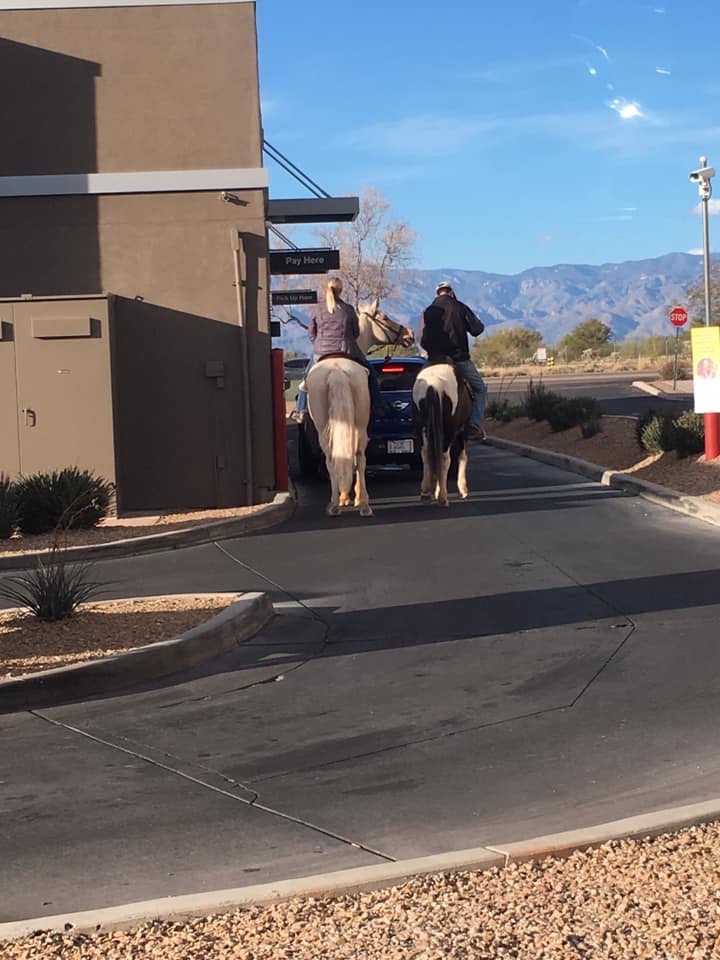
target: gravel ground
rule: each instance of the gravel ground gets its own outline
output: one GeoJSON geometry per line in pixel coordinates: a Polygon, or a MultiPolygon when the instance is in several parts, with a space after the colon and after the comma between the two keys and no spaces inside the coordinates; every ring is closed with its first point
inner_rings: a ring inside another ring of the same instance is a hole
{"type": "MultiPolygon", "coordinates": [[[[246,507],[164,514],[151,517],[142,517],[122,519],[111,518],[88,530],[72,530],[63,532],[59,539],[59,545],[63,547],[94,545],[124,539],[128,539],[192,527],[226,519],[251,515],[264,508],[268,504],[259,504],[246,507]]],[[[22,536],[18,534],[7,540],[0,540],[0,557],[25,552],[32,552],[51,549],[58,541],[58,535],[54,533],[22,536]]]]}
{"type": "Polygon", "coordinates": [[[2,960],[41,958],[71,960],[329,960],[581,960],[710,960],[720,957],[720,827],[712,824],[645,841],[618,841],[564,860],[546,860],[478,874],[460,873],[420,878],[397,887],[364,895],[323,900],[301,900],[178,924],[151,922],[131,932],[88,936],[44,934],[0,945],[2,960]]]}
{"type": "Polygon", "coordinates": [[[235,599],[234,595],[189,595],[170,596],[83,604],[70,619],[53,623],[42,622],[30,614],[13,611],[0,612],[0,680],[107,656],[148,644],[173,638],[211,618],[235,599]]]}

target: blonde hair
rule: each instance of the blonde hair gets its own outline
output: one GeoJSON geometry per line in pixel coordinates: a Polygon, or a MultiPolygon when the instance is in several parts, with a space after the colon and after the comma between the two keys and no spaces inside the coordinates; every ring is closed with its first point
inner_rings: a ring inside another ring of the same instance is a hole
{"type": "Polygon", "coordinates": [[[326,292],[326,304],[328,312],[333,314],[337,306],[337,300],[342,292],[343,286],[342,280],[338,277],[334,277],[328,280],[326,292]]]}

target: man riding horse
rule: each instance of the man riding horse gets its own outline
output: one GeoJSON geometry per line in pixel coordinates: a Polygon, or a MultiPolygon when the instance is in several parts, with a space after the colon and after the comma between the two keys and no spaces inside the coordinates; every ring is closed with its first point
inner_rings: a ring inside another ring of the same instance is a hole
{"type": "Polygon", "coordinates": [[[421,346],[427,352],[430,362],[437,361],[452,362],[456,370],[470,386],[473,394],[473,404],[469,421],[465,428],[466,438],[470,440],[485,440],[483,425],[487,395],[487,390],[484,380],[470,358],[468,334],[476,337],[483,333],[484,325],[466,305],[457,299],[451,284],[442,280],[436,287],[436,299],[424,311],[421,324],[421,346]]]}

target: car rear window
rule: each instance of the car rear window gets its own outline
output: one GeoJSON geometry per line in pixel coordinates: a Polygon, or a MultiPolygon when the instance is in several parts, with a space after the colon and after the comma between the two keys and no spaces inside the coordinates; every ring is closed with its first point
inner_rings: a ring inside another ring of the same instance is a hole
{"type": "Polygon", "coordinates": [[[379,384],[381,392],[402,391],[411,391],[421,367],[417,364],[405,364],[393,362],[388,362],[376,367],[379,384]]]}

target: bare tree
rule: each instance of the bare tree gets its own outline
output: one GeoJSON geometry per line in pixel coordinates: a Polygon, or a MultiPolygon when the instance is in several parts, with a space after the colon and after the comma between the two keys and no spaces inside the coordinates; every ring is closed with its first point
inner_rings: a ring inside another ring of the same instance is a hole
{"type": "Polygon", "coordinates": [[[376,299],[381,300],[391,295],[396,286],[392,278],[392,270],[410,265],[416,234],[408,224],[389,218],[390,204],[379,190],[371,187],[365,187],[360,198],[359,215],[353,223],[339,225],[332,229],[318,229],[317,235],[325,246],[340,250],[341,269],[337,272],[343,281],[345,298],[355,305],[376,299]]]}

